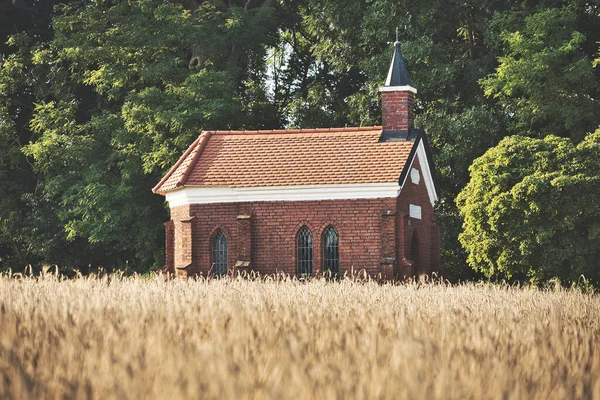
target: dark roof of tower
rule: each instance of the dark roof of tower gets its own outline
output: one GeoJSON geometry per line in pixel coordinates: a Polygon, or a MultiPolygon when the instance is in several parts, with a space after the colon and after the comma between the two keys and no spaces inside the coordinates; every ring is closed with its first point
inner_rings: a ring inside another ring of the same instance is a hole
{"type": "Polygon", "coordinates": [[[405,62],[403,58],[399,40],[394,43],[395,48],[394,52],[385,84],[384,86],[406,86],[411,84],[410,78],[405,62]]]}

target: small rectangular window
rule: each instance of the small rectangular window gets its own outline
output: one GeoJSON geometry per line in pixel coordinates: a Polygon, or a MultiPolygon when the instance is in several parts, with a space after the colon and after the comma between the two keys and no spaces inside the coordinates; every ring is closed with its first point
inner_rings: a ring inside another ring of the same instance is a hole
{"type": "Polygon", "coordinates": [[[423,218],[421,216],[421,207],[417,205],[410,204],[409,207],[409,216],[412,218],[419,219],[423,218]]]}

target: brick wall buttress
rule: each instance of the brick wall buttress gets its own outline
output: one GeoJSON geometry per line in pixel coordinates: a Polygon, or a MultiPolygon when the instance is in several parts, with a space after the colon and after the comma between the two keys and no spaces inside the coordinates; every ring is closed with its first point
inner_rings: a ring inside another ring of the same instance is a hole
{"type": "Polygon", "coordinates": [[[174,242],[174,224],[173,220],[169,220],[164,223],[165,231],[165,254],[166,262],[165,267],[163,271],[169,274],[174,274],[175,270],[174,247],[175,243],[174,242]]]}
{"type": "Polygon", "coordinates": [[[193,216],[183,220],[181,220],[181,246],[180,261],[177,267],[178,271],[178,275],[185,276],[191,276],[194,272],[194,240],[194,223],[195,217],[193,216]]]}
{"type": "MultiPolygon", "coordinates": [[[[188,276],[193,268],[192,264],[194,260],[192,238],[193,232],[192,221],[195,219],[190,214],[190,205],[183,205],[171,208],[170,212],[171,216],[173,236],[173,248],[171,253],[174,267],[175,275],[184,277],[188,276]]],[[[167,258],[170,256],[167,253],[167,258]]]]}
{"type": "Polygon", "coordinates": [[[381,258],[380,262],[381,266],[381,278],[385,280],[389,280],[393,279],[397,253],[396,248],[396,209],[384,209],[381,213],[381,258]]]}

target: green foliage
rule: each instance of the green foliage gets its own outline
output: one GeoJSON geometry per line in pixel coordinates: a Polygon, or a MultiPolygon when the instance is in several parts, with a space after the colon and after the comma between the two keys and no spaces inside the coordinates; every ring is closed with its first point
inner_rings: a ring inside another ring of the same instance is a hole
{"type": "MultiPolygon", "coordinates": [[[[585,50],[587,37],[578,28],[578,16],[574,7],[566,7],[545,9],[523,18],[516,18],[520,14],[496,15],[491,24],[492,29],[500,31],[500,37],[507,49],[506,54],[500,57],[496,72],[481,81],[485,94],[498,100],[501,105],[514,121],[513,132],[533,136],[542,136],[549,132],[578,141],[600,124],[600,116],[597,112],[599,105],[600,86],[593,69],[591,57],[585,50]]],[[[600,29],[597,21],[595,25],[600,29]]]]}
{"type": "Polygon", "coordinates": [[[0,4],[0,183],[0,265],[18,268],[27,264],[56,263],[66,267],[103,266],[107,268],[124,266],[141,271],[162,264],[163,235],[161,222],[168,217],[161,198],[148,191],[203,129],[301,127],[371,125],[382,123],[378,90],[388,69],[396,28],[413,82],[417,90],[417,126],[427,129],[435,159],[442,196],[436,214],[442,226],[442,260],[449,279],[473,279],[481,273],[466,267],[467,253],[457,240],[463,223],[454,199],[469,181],[469,165],[509,134],[541,139],[550,133],[580,141],[598,125],[600,14],[598,1],[566,0],[464,0],[375,0],[223,1],[203,0],[52,0],[18,0],[0,4]]]}
{"type": "MultiPolygon", "coordinates": [[[[432,1],[425,2],[409,0],[397,1],[381,0],[372,2],[328,0],[313,0],[308,2],[308,7],[304,17],[306,33],[318,62],[329,63],[335,74],[342,75],[354,70],[362,71],[364,83],[345,98],[346,108],[318,106],[316,112],[307,107],[306,115],[319,115],[323,109],[332,111],[329,120],[336,120],[335,113],[344,112],[343,119],[351,125],[372,125],[381,123],[381,109],[377,92],[388,70],[396,27],[414,87],[418,89],[416,100],[417,126],[424,127],[430,136],[442,192],[437,215],[442,227],[442,262],[451,279],[464,279],[473,277],[473,273],[466,267],[464,251],[456,239],[462,224],[453,200],[468,179],[467,169],[474,158],[482,154],[506,134],[505,116],[488,104],[477,81],[494,71],[497,48],[485,42],[489,23],[496,11],[505,12],[512,2],[499,0],[482,2],[432,1]]],[[[310,104],[320,104],[315,100],[310,104]]]]}
{"type": "MultiPolygon", "coordinates": [[[[425,128],[430,136],[442,194],[436,215],[442,227],[442,263],[451,279],[468,279],[475,275],[465,267],[465,252],[458,243],[458,235],[462,228],[462,219],[455,205],[455,198],[469,180],[468,165],[508,134],[539,137],[552,133],[580,140],[600,123],[598,108],[599,75],[590,62],[598,50],[597,43],[600,39],[600,21],[597,2],[566,1],[524,2],[494,0],[481,2],[431,1],[426,2],[381,0],[372,2],[328,0],[313,0],[305,17],[307,31],[313,42],[313,52],[319,61],[328,62],[341,74],[355,67],[366,75],[365,82],[359,90],[347,97],[347,103],[352,106],[345,119],[355,124],[379,124],[380,104],[372,102],[387,71],[391,51],[389,45],[397,28],[414,86],[419,90],[416,107],[418,125],[425,128]]],[[[316,114],[327,108],[320,107],[316,114]]]]}
{"type": "Polygon", "coordinates": [[[471,168],[471,180],[459,195],[457,199],[461,214],[464,218],[463,233],[458,237],[469,254],[468,262],[474,268],[489,277],[527,279],[536,282],[544,282],[555,277],[566,283],[576,282],[582,274],[596,284],[600,284],[600,207],[596,201],[600,188],[600,128],[576,146],[568,139],[549,136],[543,140],[515,136],[506,138],[475,161],[471,168]]]}
{"type": "Polygon", "coordinates": [[[453,110],[440,102],[429,106],[425,113],[418,118],[416,122],[428,127],[427,131],[430,143],[433,150],[438,182],[441,189],[441,196],[436,208],[436,218],[442,227],[441,234],[441,241],[443,245],[441,249],[446,275],[455,280],[471,279],[478,276],[465,265],[466,253],[458,241],[458,236],[462,229],[462,220],[459,215],[454,200],[459,192],[468,183],[470,162],[481,155],[489,148],[497,144],[506,135],[506,122],[500,112],[482,107],[474,107],[468,108],[463,111],[453,110]]]}
{"type": "Polygon", "coordinates": [[[108,267],[125,266],[142,271],[162,263],[163,229],[160,222],[168,218],[161,199],[149,190],[202,129],[241,127],[252,110],[245,110],[241,99],[249,95],[244,90],[257,80],[251,96],[260,96],[261,76],[248,73],[249,65],[261,59],[274,26],[271,8],[251,11],[236,7],[218,8],[207,2],[193,12],[159,0],[134,1],[98,2],[92,6],[76,1],[58,6],[53,21],[54,37],[45,43],[37,44],[24,35],[13,36],[9,43],[19,49],[4,61],[0,70],[0,89],[7,104],[1,117],[0,138],[13,139],[18,111],[10,109],[11,94],[29,90],[32,103],[25,125],[31,133],[23,142],[2,152],[23,159],[24,154],[33,166],[30,172],[38,178],[30,187],[9,197],[10,203],[2,205],[2,239],[20,249],[31,248],[31,255],[7,260],[16,268],[24,262],[58,263],[63,267],[82,268],[90,264],[108,267]],[[197,48],[203,64],[190,69],[187,60],[192,48],[197,48]],[[31,232],[19,239],[19,231],[31,232]]]}

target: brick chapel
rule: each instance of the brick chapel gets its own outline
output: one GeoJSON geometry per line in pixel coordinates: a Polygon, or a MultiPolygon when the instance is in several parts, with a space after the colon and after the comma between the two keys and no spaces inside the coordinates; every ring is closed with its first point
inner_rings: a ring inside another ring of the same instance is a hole
{"type": "Polygon", "coordinates": [[[431,156],[425,132],[414,127],[414,96],[418,91],[413,87],[397,41],[385,84],[380,89],[382,97],[382,126],[311,129],[223,131],[203,131],[161,181],[153,188],[153,192],[166,196],[172,218],[166,222],[166,264],[164,272],[182,276],[231,274],[236,271],[253,271],[263,274],[283,273],[300,277],[347,274],[365,271],[375,279],[398,279],[440,271],[439,226],[433,221],[433,207],[439,196],[431,156]]]}

